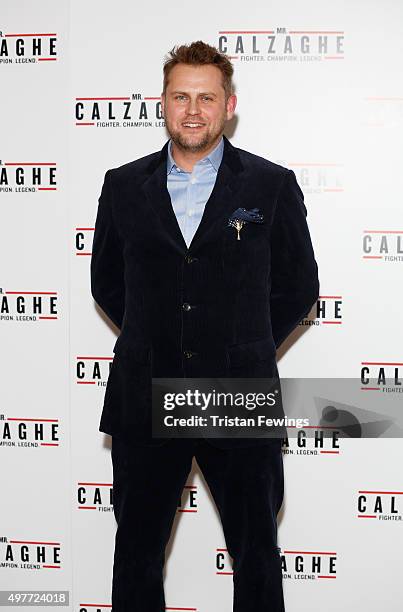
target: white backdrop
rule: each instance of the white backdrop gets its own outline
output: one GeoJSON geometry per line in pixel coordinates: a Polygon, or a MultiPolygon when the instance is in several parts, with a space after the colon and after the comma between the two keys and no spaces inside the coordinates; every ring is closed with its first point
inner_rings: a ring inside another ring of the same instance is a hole
{"type": "MultiPolygon", "coordinates": [[[[395,380],[391,392],[396,392],[403,379],[401,323],[403,240],[401,197],[403,185],[402,162],[403,88],[401,73],[403,4],[397,0],[342,2],[234,2],[224,5],[208,0],[196,6],[184,2],[143,4],[120,0],[52,1],[2,0],[0,7],[1,146],[0,331],[1,335],[0,482],[0,584],[3,589],[69,589],[72,612],[109,611],[115,525],[111,501],[110,438],[97,430],[115,333],[95,305],[90,294],[89,267],[96,210],[105,171],[161,148],[167,137],[159,112],[163,56],[175,44],[201,39],[218,46],[234,58],[238,111],[232,143],[294,170],[305,195],[309,225],[320,272],[321,290],[315,326],[299,326],[278,364],[282,377],[360,377],[362,365],[368,366],[373,387],[382,390],[376,379],[381,368],[395,380]]],[[[402,520],[403,511],[402,446],[399,440],[341,440],[339,448],[315,446],[311,438],[305,447],[292,440],[284,452],[286,491],[279,527],[279,544],[283,551],[286,607],[288,612],[378,611],[381,604],[389,612],[401,610],[402,520]]],[[[196,463],[182,497],[168,550],[165,581],[167,610],[230,611],[232,607],[231,565],[217,512],[196,463]]]]}

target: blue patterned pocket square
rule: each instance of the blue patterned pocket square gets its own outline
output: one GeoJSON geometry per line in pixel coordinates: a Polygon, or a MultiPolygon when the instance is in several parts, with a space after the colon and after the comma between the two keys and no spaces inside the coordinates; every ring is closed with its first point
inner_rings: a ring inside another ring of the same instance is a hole
{"type": "Polygon", "coordinates": [[[231,215],[228,222],[228,226],[234,227],[237,231],[237,240],[240,240],[240,232],[246,223],[250,222],[259,224],[264,223],[264,216],[260,213],[258,208],[255,208],[248,210],[244,208],[237,208],[231,215]]]}

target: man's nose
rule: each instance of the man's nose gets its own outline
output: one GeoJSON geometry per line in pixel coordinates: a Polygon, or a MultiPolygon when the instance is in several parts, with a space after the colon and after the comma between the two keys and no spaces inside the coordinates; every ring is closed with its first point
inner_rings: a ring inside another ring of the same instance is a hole
{"type": "Polygon", "coordinates": [[[201,113],[200,112],[200,108],[198,99],[197,98],[195,99],[190,99],[189,102],[187,110],[189,115],[190,114],[193,115],[201,113]]]}

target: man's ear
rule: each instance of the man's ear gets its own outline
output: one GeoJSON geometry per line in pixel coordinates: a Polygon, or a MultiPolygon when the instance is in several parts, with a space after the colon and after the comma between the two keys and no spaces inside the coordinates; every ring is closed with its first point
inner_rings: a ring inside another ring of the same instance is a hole
{"type": "Polygon", "coordinates": [[[236,107],[237,102],[237,98],[235,94],[233,94],[228,97],[226,104],[227,118],[227,120],[231,120],[234,115],[236,107]]]}

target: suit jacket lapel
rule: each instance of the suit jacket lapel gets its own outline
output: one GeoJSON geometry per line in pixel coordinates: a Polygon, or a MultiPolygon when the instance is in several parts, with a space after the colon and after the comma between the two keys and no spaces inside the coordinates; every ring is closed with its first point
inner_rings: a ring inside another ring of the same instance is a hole
{"type": "Polygon", "coordinates": [[[175,215],[167,187],[167,155],[168,141],[162,149],[157,160],[150,165],[150,174],[142,186],[145,193],[151,205],[159,217],[165,234],[173,246],[183,252],[187,251],[187,247],[175,215]]]}
{"type": "Polygon", "coordinates": [[[235,201],[237,197],[237,186],[243,169],[238,152],[224,135],[224,148],[222,161],[219,168],[213,190],[207,202],[198,228],[188,248],[178,224],[167,187],[167,156],[168,142],[164,145],[157,159],[150,167],[150,175],[143,184],[143,188],[152,206],[159,217],[168,239],[174,247],[183,254],[193,252],[201,246],[215,226],[216,222],[228,213],[228,216],[238,206],[235,201]]]}
{"type": "Polygon", "coordinates": [[[214,229],[219,229],[227,223],[228,218],[232,211],[238,207],[236,203],[238,195],[238,185],[242,177],[242,173],[243,167],[238,152],[224,135],[224,146],[223,157],[217,175],[214,187],[206,204],[200,223],[189,247],[189,251],[195,252],[209,237],[214,229]]]}

